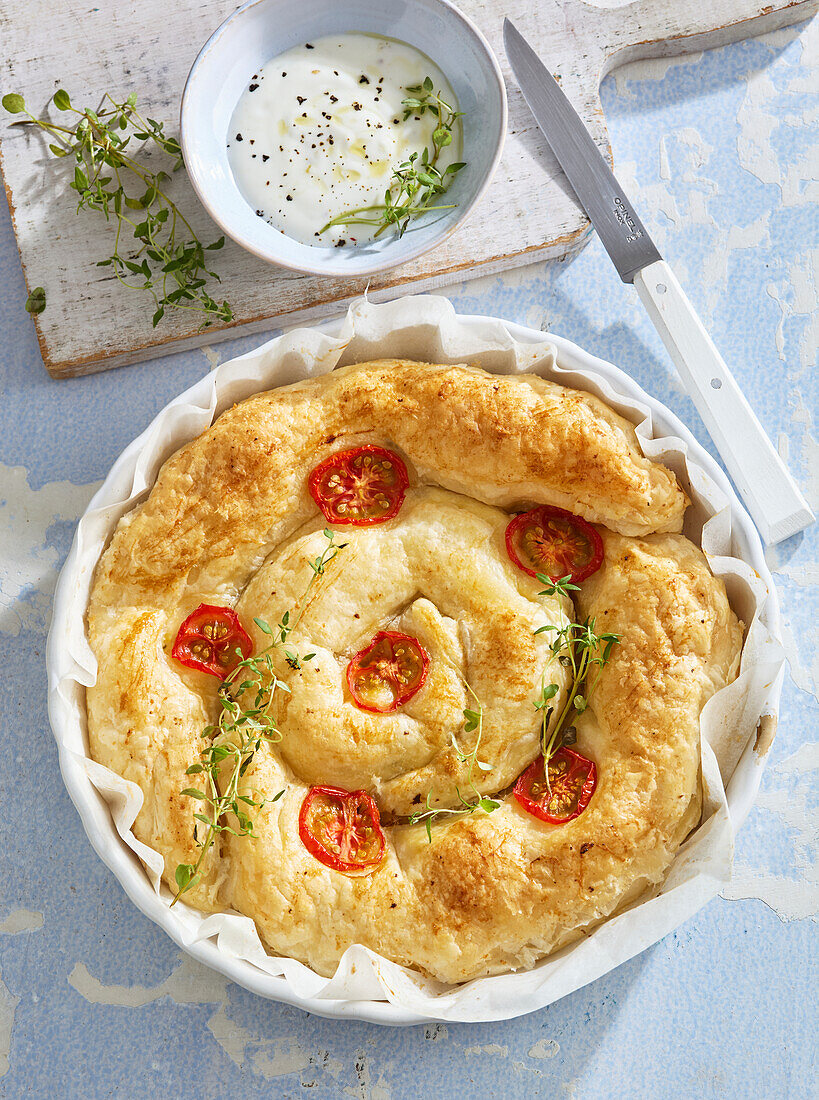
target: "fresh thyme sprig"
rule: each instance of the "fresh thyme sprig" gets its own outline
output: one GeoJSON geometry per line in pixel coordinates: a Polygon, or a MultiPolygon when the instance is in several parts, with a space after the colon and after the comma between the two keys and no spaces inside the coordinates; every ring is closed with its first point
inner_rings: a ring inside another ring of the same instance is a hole
{"type": "Polygon", "coordinates": [[[561,578],[553,580],[546,574],[536,573],[536,579],[545,587],[537,594],[550,596],[557,595],[571,598],[569,594],[573,591],[579,591],[579,586],[571,582],[571,574],[568,574],[561,578]]]}
{"type": "MultiPolygon", "coordinates": [[[[596,634],[594,618],[587,618],[582,622],[569,622],[563,627],[547,624],[537,629],[534,633],[554,632],[554,637],[549,646],[552,656],[563,666],[570,670],[571,685],[550,735],[547,730],[553,711],[550,701],[558,694],[559,686],[554,683],[546,684],[542,680],[540,697],[533,704],[541,713],[541,744],[544,763],[544,774],[549,790],[548,762],[562,745],[574,744],[576,737],[574,728],[567,724],[570,715],[584,711],[615,646],[620,640],[620,635],[608,632],[596,634]],[[590,683],[588,678],[596,668],[596,673],[590,683]]],[[[570,582],[570,575],[555,581],[539,573],[536,578],[545,586],[539,595],[565,595],[579,587],[570,582]]]]}
{"type": "MultiPolygon", "coordinates": [[[[255,837],[252,812],[258,812],[268,801],[275,802],[285,793],[282,789],[270,800],[239,792],[239,784],[260,746],[279,742],[282,735],[270,710],[277,691],[291,691],[286,683],[276,675],[272,652],[283,647],[303,616],[311,590],[328,565],[347,544],[335,542],[335,533],[325,528],[327,543],[320,555],[309,564],[313,574],[297,606],[295,617],[287,610],[274,629],[259,617],[253,621],[271,641],[259,654],[241,660],[219,686],[220,711],[216,724],[205,726],[201,735],[208,742],[201,751],[199,761],[187,768],[186,775],[200,775],[203,788],[187,788],[180,793],[206,804],[207,812],[194,812],[194,839],[201,849],[195,864],[178,864],[175,873],[177,890],[170,905],[200,880],[202,864],[218,833],[255,837]],[[230,812],[235,817],[238,829],[227,825],[223,819],[230,812]],[[199,837],[200,825],[205,827],[204,840],[199,837]]],[[[314,658],[315,652],[300,658],[292,649],[282,649],[289,666],[295,669],[314,658]]]]}
{"type": "MultiPolygon", "coordinates": [[[[115,226],[113,254],[96,266],[111,266],[123,287],[148,292],[154,300],[153,324],[155,328],[168,309],[188,310],[201,314],[203,327],[233,319],[228,301],[217,302],[206,288],[208,279],[220,279],[208,266],[207,252],[223,248],[224,237],[204,246],[185,217],[163,188],[171,176],[166,170],[152,171],[127,151],[132,141],[150,144],[172,159],[171,172],[184,166],[178,140],[165,134],[163,124],[141,114],[136,108],[137,98],[133,92],[121,103],[106,93],[98,110],[74,108],[66,91],[59,88],[52,100],[58,111],[76,116],[69,124],[59,124],[30,113],[21,94],[5,94],[1,104],[11,114],[28,116],[14,124],[35,126],[54,140],[47,147],[56,158],[73,157],[75,164],[71,186],[78,194],[77,212],[84,209],[96,211],[115,226]],[[123,255],[123,238],[130,232],[137,248],[123,255]]],[[[46,305],[44,292],[28,307],[29,312],[42,312],[46,305]]]]}
{"type": "MultiPolygon", "coordinates": [[[[274,639],[270,647],[283,646],[292,632],[300,622],[307,605],[307,597],[318,578],[323,575],[327,566],[348,543],[335,543],[335,533],[328,528],[323,531],[324,537],[328,540],[328,544],[317,558],[308,562],[312,575],[309,583],[298,605],[298,612],[291,623],[290,611],[286,611],[273,631],[266,622],[257,618],[253,620],[260,630],[274,639]]],[[[315,657],[315,652],[299,657],[293,650],[285,649],[284,654],[288,665],[295,670],[300,669],[302,662],[308,662],[315,657]]]]}
{"type": "Polygon", "coordinates": [[[434,92],[433,80],[428,75],[422,84],[405,88],[411,95],[402,101],[405,121],[412,115],[419,117],[428,112],[439,120],[432,136],[432,154],[427,147],[420,154],[416,151],[394,169],[382,203],[346,211],[327,222],[320,231],[320,235],[334,226],[368,225],[376,226],[375,238],[390,227],[394,227],[399,237],[403,236],[411,220],[431,211],[451,209],[457,204],[442,205],[435,200],[447,191],[457,173],[465,166],[465,162],[452,162],[442,172],[437,166],[441,151],[452,143],[454,126],[464,112],[456,111],[442,98],[440,91],[434,92]]]}
{"type": "Polygon", "coordinates": [[[424,820],[429,842],[432,842],[432,824],[444,815],[457,816],[465,816],[480,810],[488,814],[494,812],[500,805],[499,801],[482,795],[474,784],[473,771],[475,766],[484,771],[490,771],[492,766],[477,758],[482,736],[483,706],[469,685],[465,684],[467,690],[474,700],[477,709],[464,708],[464,733],[477,732],[474,747],[468,754],[461,749],[453,733],[451,739],[459,761],[463,763],[469,762],[467,777],[467,783],[474,797],[465,799],[459,787],[455,789],[462,806],[454,808],[435,807],[431,805],[432,790],[428,791],[424,809],[414,812],[410,819],[412,825],[424,820]]]}

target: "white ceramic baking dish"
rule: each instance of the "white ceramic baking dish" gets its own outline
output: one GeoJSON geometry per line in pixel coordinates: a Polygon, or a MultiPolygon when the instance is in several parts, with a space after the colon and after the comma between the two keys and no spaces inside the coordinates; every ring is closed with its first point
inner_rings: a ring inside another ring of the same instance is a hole
{"type": "MultiPolygon", "coordinates": [[[[442,1019],[506,1019],[543,1006],[619,964],[668,933],[720,890],[720,883],[707,881],[683,889],[675,905],[657,909],[653,919],[639,922],[640,906],[613,919],[627,922],[625,943],[613,949],[605,938],[595,958],[594,945],[612,919],[586,938],[577,965],[561,965],[571,947],[544,962],[552,967],[547,984],[532,983],[532,972],[482,979],[438,1000],[377,997],[378,989],[356,998],[314,992],[306,994],[297,976],[268,974],[246,958],[237,958],[201,932],[202,915],[181,905],[170,910],[167,897],[155,891],[142,863],[117,830],[111,808],[91,781],[99,765],[90,764],[86,753],[84,686],[92,681],[82,650],[85,611],[96,558],[124,509],[122,502],[148,492],[159,458],[168,456],[166,425],[170,416],[185,439],[195,437],[216,411],[258,389],[258,363],[281,347],[275,339],[255,352],[221,366],[176,398],[120,456],[84,516],[57,585],[47,651],[50,720],[58,746],[63,778],[93,847],[137,906],[189,954],[255,993],[322,1015],[398,1025],[442,1019]]],[[[752,805],[764,765],[764,749],[775,729],[781,682],[778,600],[757,533],[722,470],[678,418],[618,368],[592,356],[566,339],[489,318],[456,316],[446,299],[420,296],[384,305],[355,307],[377,314],[381,325],[397,324],[390,334],[388,353],[420,358],[419,347],[433,339],[446,349],[453,326],[471,350],[467,357],[491,370],[504,345],[517,341],[523,351],[549,340],[557,351],[557,368],[571,385],[583,384],[577,372],[627,406],[638,404],[649,411],[653,438],[672,437],[696,470],[696,478],[722,500],[719,523],[729,532],[727,553],[742,560],[751,584],[757,587],[760,629],[766,641],[764,673],[744,744],[738,745],[725,781],[724,803],[732,836],[752,805]]],[[[322,350],[321,332],[329,337],[349,336],[349,318],[301,331],[304,346],[322,350]]],[[[305,370],[286,361],[278,376],[285,383],[304,376],[305,370]]],[[[298,347],[299,332],[278,338],[298,347]]],[[[367,358],[378,358],[379,347],[368,344],[367,358]]]]}

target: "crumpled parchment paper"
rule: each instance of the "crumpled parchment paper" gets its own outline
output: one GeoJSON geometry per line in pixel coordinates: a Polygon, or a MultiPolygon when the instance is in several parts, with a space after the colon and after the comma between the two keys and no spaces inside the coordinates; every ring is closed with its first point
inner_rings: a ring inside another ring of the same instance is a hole
{"type": "MultiPolygon", "coordinates": [[[[643,393],[627,376],[559,339],[517,340],[500,320],[458,317],[443,297],[417,296],[378,306],[362,299],[351,307],[336,337],[317,329],[293,330],[252,353],[222,365],[165,408],[120,459],[81,520],[58,588],[49,645],[50,711],[67,784],[97,850],[106,858],[114,845],[125,845],[139,860],[117,865],[117,874],[135,901],[147,878],[165,908],[171,895],[160,883],[163,857],[134,838],[130,828],[143,801],[140,789],[87,757],[84,688],[95,681],[96,663],[86,640],[84,615],[95,565],[119,518],[146,496],[162,463],[171,453],[206,429],[222,410],[258,391],[329,372],[337,365],[387,357],[476,364],[497,374],[533,371],[562,383],[593,392],[635,423],[644,453],[672,469],[692,499],[684,532],[704,548],[714,573],[724,578],[733,608],[747,626],[739,679],[708,701],[701,718],[704,803],[701,823],[680,849],[663,884],[599,926],[594,932],[525,972],[510,973],[449,988],[392,963],[360,945],[349,948],[332,980],[320,977],[295,960],[271,956],[264,950],[252,920],[232,912],[207,916],[182,904],[149,912],[184,946],[212,938],[237,982],[256,968],[254,987],[278,998],[287,982],[289,996],[332,1002],[388,1001],[426,1019],[476,1021],[509,1018],[546,1005],[598,977],[662,938],[718,893],[730,877],[735,829],[752,802],[764,761],[754,750],[760,716],[775,711],[784,656],[776,639],[776,603],[758,544],[717,466],[667,410],[643,393]]],[[[353,1004],[343,1014],[357,1016],[353,1004]]]]}

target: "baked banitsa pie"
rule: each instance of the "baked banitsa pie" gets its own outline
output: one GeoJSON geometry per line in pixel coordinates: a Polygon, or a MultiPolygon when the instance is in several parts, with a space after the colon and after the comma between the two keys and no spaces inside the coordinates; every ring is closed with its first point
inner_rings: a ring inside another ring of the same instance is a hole
{"type": "Polygon", "coordinates": [[[88,611],[88,633],[100,668],[86,699],[92,757],[142,788],[144,802],[133,826],[136,837],[162,854],[172,897],[205,912],[233,909],[253,919],[268,950],[332,975],[345,949],[356,942],[446,984],[527,967],[578,937],[661,881],[678,847],[701,818],[699,720],[704,703],[737,675],[743,631],[701,550],[681,533],[688,500],[671,471],[641,455],[633,426],[596,397],[532,375],[497,376],[472,367],[387,360],[354,365],[244,400],[166,461],[145,501],[122,518],[98,565],[88,611]]]}

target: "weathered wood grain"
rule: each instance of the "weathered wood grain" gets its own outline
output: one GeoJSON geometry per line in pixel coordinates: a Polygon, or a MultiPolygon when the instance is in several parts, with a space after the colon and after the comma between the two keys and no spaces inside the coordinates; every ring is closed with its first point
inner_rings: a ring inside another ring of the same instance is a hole
{"type": "MultiPolygon", "coordinates": [[[[805,19],[817,9],[819,0],[709,0],[596,0],[461,0],[460,6],[485,32],[505,69],[510,103],[510,127],[504,157],[488,193],[466,224],[434,252],[370,282],[373,298],[437,288],[469,275],[491,274],[533,261],[561,256],[580,246],[589,228],[509,74],[501,42],[502,18],[508,14],[554,70],[598,143],[610,150],[598,91],[603,75],[624,61],[701,49],[805,19]]],[[[365,289],[366,280],[322,279],[289,273],[258,261],[231,243],[217,256],[223,295],[231,301],[237,319],[230,325],[201,331],[185,314],[168,315],[155,331],[143,295],[125,290],[97,260],[111,254],[106,225],[90,216],[76,217],[63,166],[48,155],[37,134],[0,125],[0,162],[27,284],[46,287],[48,306],[34,321],[45,365],[53,377],[69,377],[138,361],[164,350],[181,349],[235,335],[309,320],[341,307],[365,289]]],[[[138,91],[141,105],[154,117],[176,120],[183,82],[199,46],[233,8],[220,0],[95,0],[94,6],[71,0],[4,0],[0,15],[0,92],[20,91],[34,110],[45,104],[59,84],[80,101],[91,104],[105,92],[138,91]]],[[[206,240],[218,234],[181,173],[171,191],[206,240]]]]}

